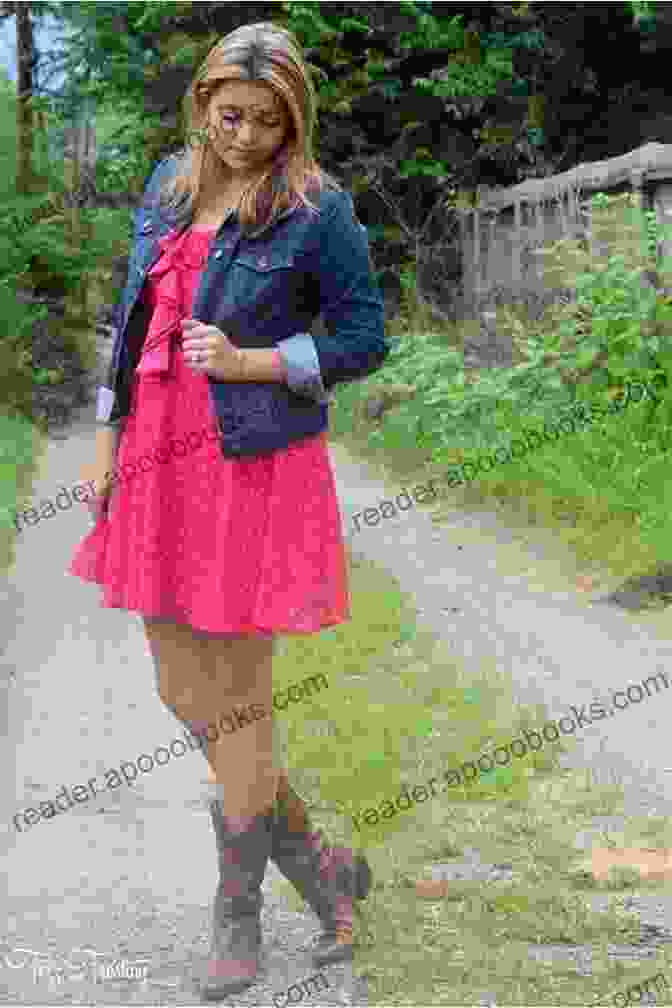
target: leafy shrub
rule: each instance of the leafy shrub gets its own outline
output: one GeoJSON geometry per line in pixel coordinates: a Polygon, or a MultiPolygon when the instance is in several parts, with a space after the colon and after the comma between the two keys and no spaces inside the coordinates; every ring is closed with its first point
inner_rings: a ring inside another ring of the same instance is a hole
{"type": "MultiPolygon", "coordinates": [[[[553,420],[559,410],[585,398],[595,398],[614,386],[622,387],[626,378],[648,382],[658,378],[657,387],[672,384],[672,302],[640,282],[645,266],[634,265],[618,254],[603,264],[588,261],[586,270],[575,275],[576,302],[552,307],[550,324],[521,326],[508,308],[503,310],[517,330],[517,346],[523,361],[507,369],[481,371],[476,382],[468,383],[462,350],[448,348],[441,333],[405,327],[399,332],[382,373],[358,384],[365,395],[379,382],[410,384],[417,390],[413,402],[399,408],[385,423],[409,425],[414,438],[428,440],[434,445],[435,460],[443,460],[446,448],[476,449],[510,426],[512,415],[543,420],[553,420]]],[[[657,240],[657,229],[648,218],[647,251],[652,236],[657,240]]],[[[384,442],[385,430],[373,433],[372,441],[384,442]]],[[[599,196],[593,205],[601,206],[599,196]]]]}

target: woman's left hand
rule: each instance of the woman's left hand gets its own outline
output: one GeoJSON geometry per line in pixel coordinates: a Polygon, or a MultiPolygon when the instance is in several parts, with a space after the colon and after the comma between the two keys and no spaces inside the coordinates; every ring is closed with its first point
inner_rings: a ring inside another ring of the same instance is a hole
{"type": "Polygon", "coordinates": [[[216,327],[191,318],[185,318],[181,323],[183,334],[182,345],[186,363],[196,372],[205,373],[218,380],[227,381],[239,380],[241,373],[240,351],[231,343],[226,334],[216,327]]]}

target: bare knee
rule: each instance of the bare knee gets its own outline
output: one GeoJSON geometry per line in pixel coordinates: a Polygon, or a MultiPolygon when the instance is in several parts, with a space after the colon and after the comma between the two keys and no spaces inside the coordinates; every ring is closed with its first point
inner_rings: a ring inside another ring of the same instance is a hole
{"type": "Polygon", "coordinates": [[[227,702],[243,701],[248,697],[257,696],[272,692],[272,661],[274,650],[274,639],[257,636],[238,637],[225,639],[213,636],[206,641],[207,654],[208,676],[218,697],[227,702]]]}

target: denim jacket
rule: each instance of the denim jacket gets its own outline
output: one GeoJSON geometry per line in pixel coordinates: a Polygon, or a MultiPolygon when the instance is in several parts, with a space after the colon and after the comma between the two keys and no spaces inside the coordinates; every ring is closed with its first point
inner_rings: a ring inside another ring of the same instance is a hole
{"type": "MultiPolygon", "coordinates": [[[[327,186],[320,193],[307,195],[319,213],[299,204],[290,208],[247,236],[241,230],[236,212],[231,209],[214,238],[194,297],[192,317],[221,329],[239,347],[279,349],[287,371],[287,382],[229,382],[208,376],[211,398],[220,429],[220,444],[224,456],[258,455],[285,448],[292,442],[320,433],[327,427],[329,392],[335,384],[357,380],[380,369],[390,350],[384,332],[384,305],[373,276],[367,233],[355,216],[352,198],[348,191],[327,186]],[[319,314],[324,319],[324,335],[309,332],[319,314]]],[[[177,155],[170,155],[153,168],[134,217],[133,240],[125,288],[113,314],[114,341],[109,372],[98,393],[97,421],[111,425],[121,422],[129,414],[132,382],[152,313],[141,296],[147,273],[162,254],[157,241],[175,226],[175,211],[158,202],[159,187],[177,168],[177,155]]]]}

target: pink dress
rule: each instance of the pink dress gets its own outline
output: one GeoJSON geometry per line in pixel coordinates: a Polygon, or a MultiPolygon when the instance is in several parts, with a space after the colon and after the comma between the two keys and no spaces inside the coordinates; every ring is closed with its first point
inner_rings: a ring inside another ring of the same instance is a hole
{"type": "Polygon", "coordinates": [[[159,241],[163,255],[149,272],[144,291],[153,311],[133,384],[130,413],[120,436],[116,468],[121,477],[112,490],[108,509],[80,543],[66,572],[102,587],[101,606],[136,611],[151,619],[162,619],[188,625],[196,630],[224,634],[309,634],[351,619],[346,563],[338,501],[328,451],[327,432],[306,438],[268,455],[238,458],[223,457],[217,435],[218,425],[206,375],[189,369],[177,340],[181,337],[178,321],[190,315],[194,296],[215,230],[187,229],[181,236],[172,231],[159,241]]]}

